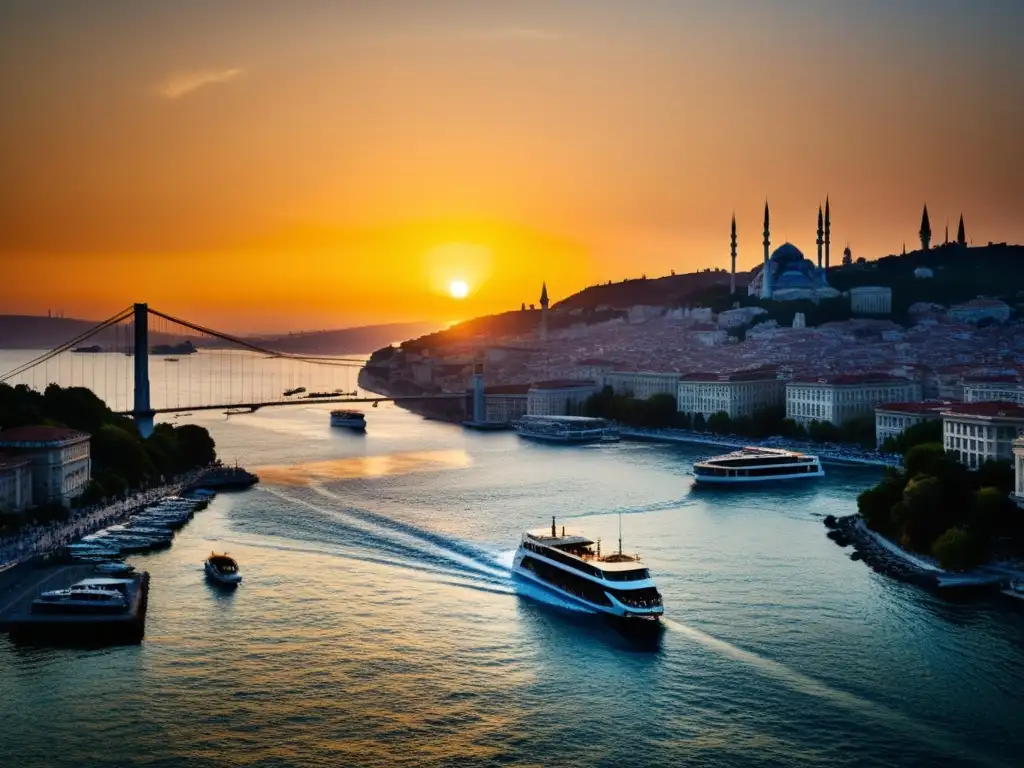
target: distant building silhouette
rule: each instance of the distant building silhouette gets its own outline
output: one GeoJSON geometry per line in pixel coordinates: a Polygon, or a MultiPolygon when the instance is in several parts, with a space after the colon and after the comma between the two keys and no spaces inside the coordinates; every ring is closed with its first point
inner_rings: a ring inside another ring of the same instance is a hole
{"type": "Polygon", "coordinates": [[[924,207],[919,235],[921,243],[922,250],[929,250],[931,241],[932,234],[930,224],[927,207],[926,203],[924,207]]]}
{"type": "Polygon", "coordinates": [[[850,248],[848,244],[844,250],[843,254],[842,263],[843,266],[850,266],[853,262],[852,253],[850,248]]]}
{"type": "Polygon", "coordinates": [[[541,314],[540,338],[542,342],[547,342],[547,317],[549,304],[549,300],[545,281],[542,284],[542,290],[540,298],[541,314]]]}
{"type": "Polygon", "coordinates": [[[736,221],[734,212],[732,219],[731,228],[731,264],[730,287],[730,295],[735,294],[736,290],[735,279],[736,269],[737,247],[736,221]]]}

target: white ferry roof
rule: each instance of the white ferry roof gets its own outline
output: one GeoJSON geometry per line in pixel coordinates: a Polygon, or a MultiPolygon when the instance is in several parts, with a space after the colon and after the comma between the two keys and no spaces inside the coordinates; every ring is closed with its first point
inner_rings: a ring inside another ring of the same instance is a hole
{"type": "Polygon", "coordinates": [[[807,454],[802,452],[783,449],[760,447],[745,447],[739,450],[706,459],[700,463],[746,458],[777,458],[781,457],[798,458],[815,458],[807,454]]]}
{"type": "MultiPolygon", "coordinates": [[[[585,536],[568,531],[563,534],[552,536],[549,528],[545,528],[527,532],[528,537],[540,544],[560,549],[567,555],[574,556],[572,552],[564,552],[563,547],[593,546],[594,541],[585,536]]],[[[620,559],[611,559],[620,557],[619,553],[606,553],[599,559],[595,557],[578,558],[604,571],[628,571],[645,569],[646,565],[641,564],[637,555],[624,552],[620,559]]]]}

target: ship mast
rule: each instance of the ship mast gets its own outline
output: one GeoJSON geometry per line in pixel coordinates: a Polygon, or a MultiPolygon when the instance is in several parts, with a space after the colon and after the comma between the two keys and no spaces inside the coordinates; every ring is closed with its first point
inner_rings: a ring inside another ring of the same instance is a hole
{"type": "Polygon", "coordinates": [[[618,520],[619,534],[618,538],[619,550],[619,555],[622,555],[622,513],[620,509],[618,516],[618,520]]]}

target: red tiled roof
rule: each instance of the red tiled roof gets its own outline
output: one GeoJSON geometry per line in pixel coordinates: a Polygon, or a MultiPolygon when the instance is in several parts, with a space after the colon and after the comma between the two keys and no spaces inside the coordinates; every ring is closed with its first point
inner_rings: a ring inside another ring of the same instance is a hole
{"type": "Polygon", "coordinates": [[[943,412],[943,415],[958,416],[972,416],[988,418],[1001,418],[1024,419],[1024,406],[1011,402],[992,401],[988,402],[964,403],[953,404],[943,412]]]}
{"type": "Polygon", "coordinates": [[[964,384],[977,383],[1021,383],[1019,376],[1007,375],[973,375],[964,377],[964,384]]]}
{"type": "Polygon", "coordinates": [[[912,383],[911,380],[887,374],[867,373],[861,374],[824,375],[817,377],[810,376],[793,379],[792,383],[799,384],[816,384],[835,385],[839,386],[876,383],[880,384],[893,383],[912,383]]]}
{"type": "Polygon", "coordinates": [[[875,411],[886,411],[927,415],[930,414],[939,415],[941,412],[950,410],[955,405],[948,401],[925,401],[923,402],[898,402],[888,403],[876,406],[875,411]]]}
{"type": "Polygon", "coordinates": [[[537,382],[530,385],[529,389],[558,389],[567,388],[596,387],[596,382],[589,380],[574,380],[564,379],[562,380],[553,380],[537,382]]]}
{"type": "Polygon", "coordinates": [[[682,376],[682,381],[712,382],[719,381],[745,381],[768,380],[777,378],[777,371],[769,369],[748,369],[746,370],[736,371],[724,373],[709,373],[699,372],[686,374],[682,376]]]}
{"type": "Polygon", "coordinates": [[[0,431],[0,446],[5,445],[28,443],[58,443],[90,437],[86,433],[63,427],[35,426],[28,426],[9,429],[0,431]]]}

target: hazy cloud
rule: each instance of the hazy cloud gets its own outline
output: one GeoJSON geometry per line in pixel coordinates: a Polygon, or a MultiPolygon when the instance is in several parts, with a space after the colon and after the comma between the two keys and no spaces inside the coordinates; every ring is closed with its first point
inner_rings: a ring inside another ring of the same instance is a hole
{"type": "Polygon", "coordinates": [[[497,39],[543,41],[550,41],[562,39],[564,35],[557,31],[539,28],[517,27],[505,27],[495,29],[483,30],[470,33],[466,36],[481,39],[497,39]]]}
{"type": "Polygon", "coordinates": [[[206,70],[173,75],[160,87],[160,92],[166,99],[178,99],[206,85],[225,83],[233,79],[243,71],[239,67],[221,70],[206,70]]]}

